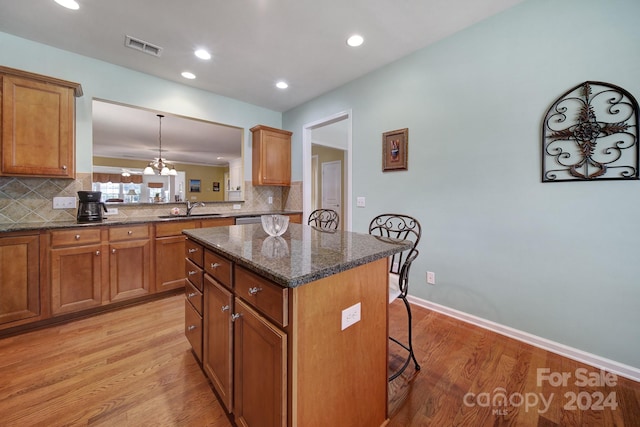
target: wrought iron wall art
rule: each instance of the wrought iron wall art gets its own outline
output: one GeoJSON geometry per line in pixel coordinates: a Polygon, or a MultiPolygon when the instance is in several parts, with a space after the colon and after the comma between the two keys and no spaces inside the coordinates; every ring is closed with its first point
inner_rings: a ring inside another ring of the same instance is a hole
{"type": "Polygon", "coordinates": [[[586,81],[563,94],[548,110],[543,122],[542,141],[542,182],[577,181],[588,181],[598,179],[639,180],[639,150],[638,131],[639,127],[638,104],[634,97],[627,91],[617,86],[601,82],[586,81]]]}

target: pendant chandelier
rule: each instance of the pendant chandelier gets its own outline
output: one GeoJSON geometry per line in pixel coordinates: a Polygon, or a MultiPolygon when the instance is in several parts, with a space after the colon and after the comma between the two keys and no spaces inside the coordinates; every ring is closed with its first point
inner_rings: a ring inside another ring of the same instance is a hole
{"type": "Polygon", "coordinates": [[[159,174],[163,176],[173,176],[177,175],[177,171],[175,170],[174,166],[167,163],[166,159],[162,158],[162,151],[161,128],[162,118],[165,116],[161,114],[156,114],[159,119],[159,156],[149,163],[142,173],[145,175],[154,175],[159,174]]]}

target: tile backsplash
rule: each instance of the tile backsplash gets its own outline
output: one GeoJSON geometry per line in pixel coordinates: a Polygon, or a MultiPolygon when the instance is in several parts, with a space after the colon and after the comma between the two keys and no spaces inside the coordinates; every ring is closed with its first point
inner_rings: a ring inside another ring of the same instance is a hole
{"type": "MultiPolygon", "coordinates": [[[[76,209],[53,209],[53,198],[61,196],[77,198],[77,191],[91,189],[91,173],[78,173],[76,180],[44,178],[0,177],[0,223],[33,223],[67,221],[76,221],[76,209]]],[[[291,187],[253,186],[251,181],[246,181],[245,186],[244,202],[219,202],[211,203],[204,207],[197,208],[199,212],[236,212],[233,208],[233,204],[240,204],[241,208],[238,213],[267,211],[274,210],[287,210],[302,211],[302,182],[293,182],[291,187]],[[267,203],[272,196],[272,204],[267,203]]],[[[169,207],[185,205],[177,203],[134,205],[119,204],[117,217],[155,216],[168,213],[169,207]]]]}

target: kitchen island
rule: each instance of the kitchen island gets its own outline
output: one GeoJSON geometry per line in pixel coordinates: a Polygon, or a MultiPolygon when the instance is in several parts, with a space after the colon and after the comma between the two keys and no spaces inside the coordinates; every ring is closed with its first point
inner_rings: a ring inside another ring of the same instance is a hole
{"type": "Polygon", "coordinates": [[[187,312],[185,330],[198,358],[198,333],[202,333],[200,358],[205,372],[209,377],[220,400],[236,424],[250,426],[325,426],[329,425],[374,426],[384,425],[387,420],[387,361],[388,257],[409,247],[409,242],[382,239],[366,234],[336,231],[328,232],[304,225],[291,224],[282,237],[269,237],[259,224],[187,230],[187,259],[194,270],[188,271],[187,312]],[[198,287],[198,266],[203,268],[202,286],[198,287]],[[197,306],[201,307],[202,328],[198,328],[197,306]],[[198,303],[198,288],[201,292],[202,302],[198,303]]]}

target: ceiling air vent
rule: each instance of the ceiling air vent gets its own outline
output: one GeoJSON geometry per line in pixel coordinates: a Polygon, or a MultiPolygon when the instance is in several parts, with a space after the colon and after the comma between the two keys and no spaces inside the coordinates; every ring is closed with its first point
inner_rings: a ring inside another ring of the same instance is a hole
{"type": "Polygon", "coordinates": [[[151,55],[159,57],[162,51],[162,48],[139,39],[126,35],[125,38],[125,46],[134,49],[138,50],[151,55]]]}

